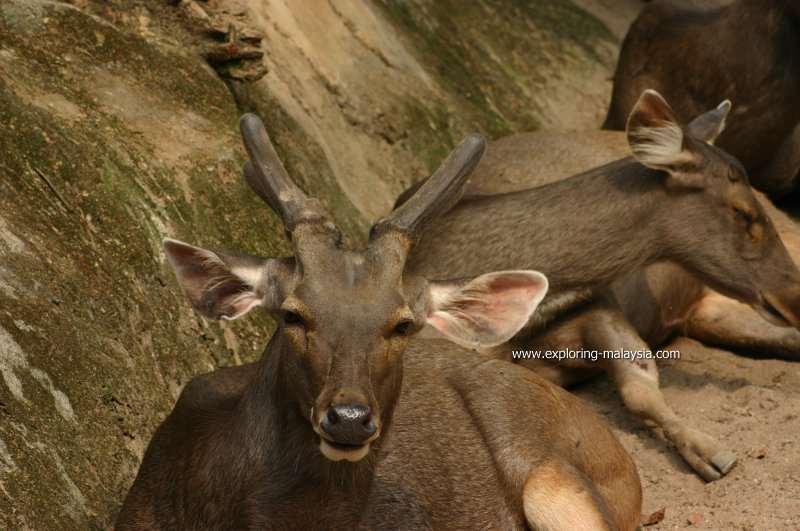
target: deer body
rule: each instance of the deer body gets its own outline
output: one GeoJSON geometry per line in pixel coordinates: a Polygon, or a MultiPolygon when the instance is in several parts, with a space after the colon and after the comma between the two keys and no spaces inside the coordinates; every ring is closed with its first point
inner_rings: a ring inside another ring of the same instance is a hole
{"type": "MultiPolygon", "coordinates": [[[[769,321],[748,305],[715,291],[673,262],[659,262],[620,277],[611,284],[611,292],[637,333],[652,347],[656,347],[673,335],[683,334],[718,345],[741,348],[760,349],[763,354],[785,356],[791,359],[800,359],[800,331],[793,327],[779,326],[769,321]]],[[[627,156],[629,150],[624,133],[608,131],[565,132],[538,132],[517,134],[493,142],[465,188],[465,198],[517,192],[565,180],[564,176],[588,172],[627,156]]],[[[800,264],[800,226],[775,206],[763,193],[753,192],[773,224],[793,261],[800,264]]]]}
{"type": "MultiPolygon", "coordinates": [[[[268,351],[260,364],[220,370],[200,377],[188,384],[173,412],[154,436],[145,462],[157,460],[163,465],[147,475],[140,474],[124,509],[129,512],[146,505],[151,516],[118,528],[156,529],[160,527],[257,529],[423,529],[526,529],[523,489],[529,477],[536,477],[536,468],[555,461],[574,471],[586,485],[607,473],[604,483],[595,483],[608,529],[631,528],[639,499],[635,468],[601,420],[578,400],[522,368],[492,360],[440,340],[433,349],[425,342],[412,342],[405,354],[404,370],[406,382],[396,407],[389,437],[373,457],[358,463],[328,461],[318,450],[305,420],[282,412],[278,396],[268,400],[255,394],[280,395],[279,381],[272,387],[251,385],[268,374],[276,374],[268,351]],[[593,452],[610,446],[615,450],[596,461],[593,452]],[[265,428],[252,433],[257,424],[265,428]]],[[[569,485],[569,475],[560,484],[550,483],[550,490],[569,485]]]]}
{"type": "Polygon", "coordinates": [[[409,266],[431,278],[468,276],[484,268],[494,269],[499,264],[527,264],[532,268],[548,271],[549,291],[528,326],[535,330],[540,329],[554,318],[583,303],[616,278],[660,259],[668,252],[659,245],[662,222],[659,216],[668,197],[663,191],[663,175],[643,167],[628,159],[552,184],[508,194],[466,197],[452,209],[440,225],[432,228],[410,259],[409,266]],[[602,201],[607,197],[616,197],[616,201],[602,201]]]}
{"type": "Polygon", "coordinates": [[[748,171],[755,186],[771,193],[780,194],[797,188],[797,175],[800,170],[800,53],[800,4],[795,0],[755,0],[713,1],[662,0],[648,5],[632,25],[623,43],[615,76],[612,100],[604,128],[622,130],[640,92],[649,87],[658,90],[672,103],[679,118],[687,120],[726,97],[736,104],[731,112],[735,118],[718,140],[718,145],[739,159],[748,171]]]}
{"type": "Polygon", "coordinates": [[[342,249],[340,233],[318,201],[307,198],[288,177],[257,117],[244,115],[241,128],[249,156],[243,171],[250,186],[282,219],[295,251],[292,258],[268,259],[165,240],[164,250],[191,305],[208,317],[234,319],[262,305],[278,325],[259,363],[216,371],[192,380],[151,442],[119,516],[118,529],[436,529],[465,528],[542,529],[635,529],[640,514],[641,489],[634,465],[602,420],[580,401],[523,368],[480,356],[470,349],[490,348],[511,338],[531,316],[547,289],[546,277],[531,270],[502,271],[449,281],[433,281],[404,271],[406,257],[435,216],[455,203],[483,150],[483,139],[469,136],[410,201],[373,226],[367,247],[359,252],[342,249]],[[427,326],[436,329],[450,341],[418,341],[410,337],[427,326]]]}
{"type": "MultiPolygon", "coordinates": [[[[613,281],[628,277],[627,294],[630,310],[645,336],[661,338],[687,320],[664,312],[660,302],[678,308],[685,293],[685,313],[691,313],[704,285],[750,306],[764,318],[783,327],[800,325],[800,274],[779,237],[774,225],[746,182],[746,174],[737,161],[711,144],[724,127],[728,101],[682,127],[664,100],[655,92],[645,91],[628,120],[627,142],[634,155],[543,186],[488,196],[467,197],[439,221],[413,253],[408,263],[419,273],[434,279],[445,272],[464,276],[479,268],[536,267],[547,275],[552,288],[526,329],[506,347],[506,358],[515,349],[575,349],[639,351],[648,347],[610,291],[613,281]],[[667,282],[656,283],[667,262],[686,272],[678,280],[667,271],[667,282]],[[647,297],[646,286],[653,289],[669,286],[652,296],[653,303],[635,302],[636,297],[647,297]],[[650,279],[634,276],[647,265],[650,279]],[[651,310],[649,314],[636,305],[643,304],[651,310]]],[[[662,400],[655,363],[611,360],[598,365],[611,373],[628,408],[661,426],[691,466],[708,480],[716,479],[733,465],[736,455],[715,440],[685,425],[662,400]]],[[[496,156],[491,154],[478,171],[474,181],[496,192],[506,191],[508,182],[536,181],[538,170],[557,167],[557,150],[524,144],[524,135],[500,141],[496,156]],[[482,175],[503,176],[491,185],[482,175]]],[[[554,381],[566,385],[561,369],[576,364],[564,363],[546,374],[554,381]]],[[[542,368],[543,363],[531,361],[526,366],[542,368]]],[[[567,153],[564,160],[576,159],[567,153]]]]}

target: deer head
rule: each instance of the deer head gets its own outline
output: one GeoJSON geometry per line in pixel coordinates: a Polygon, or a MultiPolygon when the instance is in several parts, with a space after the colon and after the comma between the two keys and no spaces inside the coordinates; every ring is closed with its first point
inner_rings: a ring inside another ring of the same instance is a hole
{"type": "Polygon", "coordinates": [[[667,193],[680,198],[674,204],[681,210],[659,209],[657,222],[661,228],[658,236],[664,243],[664,256],[682,264],[715,290],[748,303],[769,321],[779,325],[800,327],[800,275],[772,223],[750,188],[745,170],[737,159],[712,144],[722,131],[731,105],[727,99],[714,109],[698,116],[685,127],[681,126],[670,107],[657,92],[648,89],[641,96],[630,115],[627,126],[628,141],[636,159],[645,166],[665,172],[667,193]],[[685,219],[702,218],[704,223],[688,225],[685,219]]]}
{"type": "Polygon", "coordinates": [[[250,113],[241,118],[241,130],[249,158],[243,169],[247,184],[281,217],[294,251],[292,258],[262,258],[221,250],[208,250],[170,239],[164,241],[165,252],[183,289],[194,308],[210,318],[235,319],[261,305],[274,319],[278,325],[263,358],[278,357],[284,413],[306,424],[309,436],[329,460],[359,461],[387,429],[401,387],[403,355],[411,335],[429,325],[456,343],[473,348],[494,346],[507,340],[525,324],[548,289],[545,276],[533,271],[509,271],[486,274],[473,279],[439,282],[404,273],[405,259],[427,225],[459,199],[464,183],[484,152],[485,141],[478,135],[469,136],[456,148],[425,185],[412,198],[372,227],[367,248],[357,251],[345,250],[333,220],[318,201],[307,197],[290,179],[271,144],[260,120],[250,113]]]}

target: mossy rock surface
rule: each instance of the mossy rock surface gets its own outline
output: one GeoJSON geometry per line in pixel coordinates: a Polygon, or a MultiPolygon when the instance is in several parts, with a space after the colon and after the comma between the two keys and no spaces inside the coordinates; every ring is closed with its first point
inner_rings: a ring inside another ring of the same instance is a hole
{"type": "Polygon", "coordinates": [[[238,112],[226,87],[201,60],[165,46],[156,46],[63,4],[22,1],[0,4],[0,217],[0,529],[75,529],[110,526],[151,436],[189,378],[215,368],[257,358],[272,326],[263,316],[225,327],[205,321],[187,307],[160,252],[160,241],[166,234],[207,246],[232,247],[260,255],[286,255],[289,251],[276,218],[246,187],[239,176],[243,154],[236,126],[238,112]]]}
{"type": "MultiPolygon", "coordinates": [[[[239,173],[244,155],[237,129],[238,114],[246,110],[259,111],[289,171],[305,190],[324,201],[352,244],[362,240],[371,221],[387,211],[400,189],[433,170],[461,137],[474,129],[493,137],[554,122],[552,92],[562,59],[577,72],[610,72],[615,41],[596,20],[565,0],[533,2],[474,2],[465,10],[459,2],[357,2],[322,5],[318,13],[294,2],[291,12],[253,13],[254,1],[217,0],[202,4],[209,11],[228,9],[262,30],[269,74],[258,83],[225,85],[191,48],[180,46],[183,29],[170,33],[169,5],[160,1],[76,2],[80,7],[36,0],[4,0],[0,7],[0,529],[86,529],[111,527],[152,434],[191,377],[216,368],[258,359],[274,324],[259,314],[237,323],[212,323],[198,316],[185,302],[161,253],[161,238],[170,236],[208,247],[225,247],[263,256],[284,256],[290,252],[278,220],[244,184],[239,173]],[[311,38],[318,23],[335,35],[311,38]],[[100,19],[87,12],[118,14],[100,19]]],[[[567,82],[568,94],[580,92],[567,82]]],[[[600,116],[600,104],[588,114],[600,116]]]]}
{"type": "MultiPolygon", "coordinates": [[[[395,197],[411,183],[435,170],[451,149],[468,133],[479,132],[491,139],[522,130],[595,128],[601,123],[608,100],[618,40],[597,18],[568,0],[507,1],[395,0],[290,3],[267,11],[258,0],[225,0],[243,10],[251,27],[262,35],[268,74],[256,83],[231,85],[240,105],[266,115],[276,108],[301,129],[331,164],[332,175],[321,178],[318,183],[336,181],[345,199],[364,214],[364,223],[389,212],[395,197]]],[[[291,151],[296,146],[277,137],[278,147],[291,151]]]]}

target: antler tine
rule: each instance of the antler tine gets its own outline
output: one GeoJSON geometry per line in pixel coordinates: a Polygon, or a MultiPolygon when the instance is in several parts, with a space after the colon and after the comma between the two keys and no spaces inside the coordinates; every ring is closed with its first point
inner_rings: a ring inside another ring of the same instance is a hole
{"type": "Polygon", "coordinates": [[[244,144],[250,159],[244,166],[244,177],[254,192],[276,212],[290,232],[297,223],[323,220],[327,221],[331,218],[318,201],[307,197],[297,185],[292,181],[278,157],[260,118],[254,114],[246,113],[240,120],[240,128],[244,144]]]}
{"type": "Polygon", "coordinates": [[[408,236],[412,246],[416,244],[425,228],[434,218],[450,209],[460,198],[465,184],[484,152],[486,143],[484,138],[478,134],[472,134],[463,140],[451,153],[439,168],[411,198],[393,211],[389,216],[376,223],[371,234],[371,240],[384,233],[392,230],[402,232],[408,236]]]}

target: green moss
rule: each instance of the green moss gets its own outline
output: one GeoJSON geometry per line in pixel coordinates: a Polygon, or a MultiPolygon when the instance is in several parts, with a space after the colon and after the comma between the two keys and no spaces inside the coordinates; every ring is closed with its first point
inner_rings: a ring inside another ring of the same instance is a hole
{"type": "Polygon", "coordinates": [[[551,0],[492,2],[461,2],[454,0],[427,2],[380,0],[380,4],[388,18],[428,70],[454,97],[450,104],[458,110],[457,120],[494,137],[502,136],[513,131],[538,129],[541,125],[533,119],[529,108],[539,105],[531,97],[536,87],[555,75],[560,67],[559,58],[566,55],[579,58],[586,56],[602,61],[608,60],[598,57],[596,51],[601,41],[613,42],[613,37],[603,23],[566,0],[551,0]]]}
{"type": "MultiPolygon", "coordinates": [[[[0,39],[0,61],[13,60],[14,70],[0,69],[0,211],[4,225],[25,243],[22,253],[0,252],[3,282],[15,285],[14,297],[0,289],[0,325],[22,349],[26,363],[15,369],[27,401],[16,400],[0,378],[0,436],[15,466],[0,469],[0,529],[89,529],[110,527],[137,468],[141,453],[155,428],[174,405],[176,391],[192,376],[235,361],[234,353],[226,346],[220,324],[203,322],[188,308],[160,254],[160,239],[166,234],[211,246],[223,246],[266,255],[286,256],[289,250],[275,216],[247,188],[240,176],[241,156],[236,123],[238,112],[225,86],[200,61],[168,49],[159,49],[63,5],[2,3],[0,15],[0,39]],[[211,149],[200,146],[173,168],[154,162],[157,146],[118,116],[96,105],[87,76],[103,75],[96,82],[111,80],[140,94],[152,95],[154,107],[201,118],[204,134],[221,141],[211,149]],[[68,397],[76,420],[60,416],[42,374],[68,397]],[[56,94],[79,111],[67,116],[48,106],[41,95],[56,94]],[[185,200],[178,173],[185,172],[193,201],[185,200]],[[104,35],[102,47],[97,45],[97,34],[104,35]]],[[[257,359],[274,325],[265,315],[232,326],[242,345],[238,356],[245,361],[257,359]]]]}

